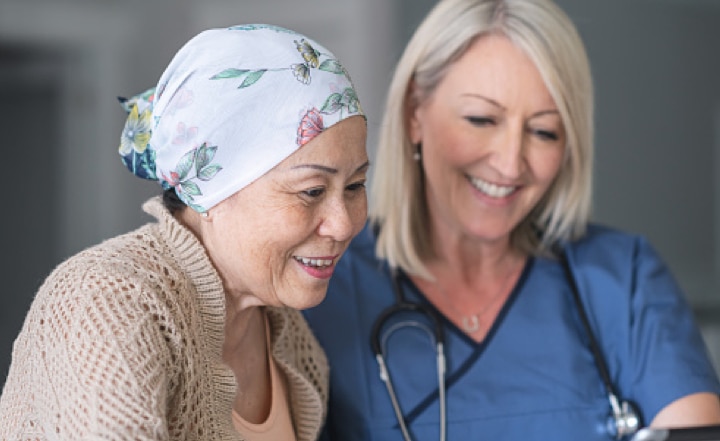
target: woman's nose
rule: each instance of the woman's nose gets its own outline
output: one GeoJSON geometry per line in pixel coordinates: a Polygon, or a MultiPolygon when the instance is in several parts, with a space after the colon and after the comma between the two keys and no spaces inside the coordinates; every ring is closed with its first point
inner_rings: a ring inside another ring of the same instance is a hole
{"type": "Polygon", "coordinates": [[[502,177],[510,179],[516,179],[520,177],[523,172],[525,160],[524,157],[525,151],[524,147],[525,139],[525,135],[524,130],[516,128],[506,127],[502,134],[494,139],[492,143],[492,153],[490,159],[490,164],[499,172],[502,177]]]}
{"type": "Polygon", "coordinates": [[[355,211],[351,209],[346,201],[342,200],[333,200],[331,203],[329,200],[328,206],[325,211],[323,218],[318,228],[318,235],[326,237],[330,237],[334,240],[340,242],[349,240],[352,236],[354,232],[354,228],[356,221],[353,216],[356,216],[355,211]]]}

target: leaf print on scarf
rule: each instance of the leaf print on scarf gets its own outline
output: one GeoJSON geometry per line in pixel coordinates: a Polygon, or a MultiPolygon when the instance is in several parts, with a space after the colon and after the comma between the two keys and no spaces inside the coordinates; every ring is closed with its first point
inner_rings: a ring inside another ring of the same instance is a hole
{"type": "Polygon", "coordinates": [[[213,159],[217,150],[217,146],[208,147],[206,142],[199,147],[196,158],[196,174],[197,178],[203,181],[209,181],[223,168],[218,164],[211,164],[212,159],[213,159]]]}
{"type": "MultiPolygon", "coordinates": [[[[310,70],[314,68],[338,75],[342,75],[349,78],[347,72],[337,59],[329,58],[321,62],[319,61],[324,54],[314,48],[305,38],[298,40],[293,40],[297,50],[303,61],[300,63],[291,64],[289,68],[263,68],[257,69],[231,68],[227,68],[214,75],[208,79],[213,80],[236,79],[243,79],[238,88],[245,88],[251,86],[261,79],[266,72],[275,72],[287,70],[291,71],[297,80],[306,85],[310,84],[312,79],[310,70]]],[[[261,29],[251,25],[242,27],[230,28],[246,30],[261,29]]]]}
{"type": "Polygon", "coordinates": [[[328,59],[323,61],[317,69],[325,71],[332,73],[342,75],[348,75],[345,69],[340,63],[337,59],[328,59]]]}
{"type": "Polygon", "coordinates": [[[349,87],[344,90],[341,102],[345,105],[350,113],[363,113],[358,97],[354,88],[349,88],[349,87]]]}
{"type": "Polygon", "coordinates": [[[208,146],[206,141],[199,147],[192,149],[181,157],[174,169],[169,172],[169,177],[163,172],[161,172],[164,189],[174,187],[179,198],[187,205],[199,213],[206,212],[205,208],[194,203],[194,197],[203,194],[199,184],[194,180],[204,181],[208,181],[214,178],[216,174],[222,170],[222,166],[218,164],[210,164],[217,150],[217,146],[208,146]],[[191,171],[194,171],[194,176],[189,175],[191,171]]]}
{"type": "Polygon", "coordinates": [[[360,104],[354,89],[350,87],[346,87],[342,92],[337,92],[333,93],[327,97],[321,109],[313,108],[305,112],[300,121],[297,132],[297,145],[302,146],[314,138],[324,130],[324,124],[322,114],[330,115],[339,112],[342,116],[344,111],[353,114],[361,111],[360,104]]]}
{"type": "Polygon", "coordinates": [[[210,78],[210,80],[238,78],[244,78],[242,82],[237,88],[244,88],[250,86],[258,81],[263,76],[267,69],[252,70],[242,69],[228,68],[210,78]]]}
{"type": "Polygon", "coordinates": [[[256,30],[267,29],[283,33],[296,34],[296,32],[279,26],[266,24],[250,24],[248,25],[242,25],[232,26],[228,28],[229,30],[250,31],[256,30]]]}
{"type": "Polygon", "coordinates": [[[120,157],[123,163],[132,173],[141,178],[155,181],[157,180],[156,169],[156,151],[151,148],[147,148],[141,155],[133,151],[128,155],[120,157]]]}
{"type": "Polygon", "coordinates": [[[332,94],[327,98],[320,111],[325,114],[331,114],[340,111],[342,116],[343,109],[347,109],[348,114],[357,113],[362,110],[361,109],[357,95],[354,89],[347,87],[341,93],[337,92],[332,94]]]}

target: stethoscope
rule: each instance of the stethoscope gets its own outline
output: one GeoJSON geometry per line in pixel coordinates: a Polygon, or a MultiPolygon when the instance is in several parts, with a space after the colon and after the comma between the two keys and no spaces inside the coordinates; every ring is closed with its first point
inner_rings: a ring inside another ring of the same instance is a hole
{"type": "Polygon", "coordinates": [[[403,287],[400,281],[400,272],[395,270],[392,279],[396,303],[382,311],[373,325],[371,333],[371,345],[378,364],[381,379],[384,383],[388,392],[394,411],[405,441],[412,441],[403,414],[396,396],[392,379],[386,365],[385,349],[387,340],[394,332],[401,328],[414,327],[426,332],[435,346],[438,384],[440,423],[440,440],[444,441],[446,437],[446,424],[445,375],[444,336],[443,328],[437,315],[428,306],[416,303],[412,303],[405,300],[403,287]],[[406,320],[397,322],[392,326],[381,336],[381,332],[386,321],[392,317],[407,312],[424,314],[430,321],[433,327],[416,320],[406,320]]]}
{"type": "MultiPolygon", "coordinates": [[[[439,396],[440,430],[440,440],[444,441],[446,437],[446,418],[444,337],[443,328],[436,312],[426,305],[409,302],[405,299],[404,290],[400,279],[404,276],[400,270],[391,270],[395,304],[382,311],[374,323],[371,332],[371,346],[378,364],[380,377],[386,387],[396,417],[405,441],[412,441],[407,425],[397,398],[392,379],[387,366],[385,352],[387,339],[398,329],[410,327],[421,329],[428,334],[436,349],[437,376],[439,396]],[[430,325],[417,320],[405,320],[395,323],[383,332],[386,322],[391,318],[405,313],[420,313],[428,319],[430,325]]],[[[572,270],[564,252],[558,253],[566,276],[570,283],[572,295],[584,329],[587,335],[591,351],[605,389],[611,410],[607,423],[607,430],[610,435],[618,440],[636,433],[642,424],[639,414],[631,402],[621,399],[610,377],[606,362],[591,326],[572,270]]]]}

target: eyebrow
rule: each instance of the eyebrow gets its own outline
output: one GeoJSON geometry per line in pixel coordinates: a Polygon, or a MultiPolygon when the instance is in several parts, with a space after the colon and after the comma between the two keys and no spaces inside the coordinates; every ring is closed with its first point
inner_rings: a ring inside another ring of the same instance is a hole
{"type": "MultiPolygon", "coordinates": [[[[327,173],[334,174],[338,173],[338,169],[318,164],[302,164],[292,167],[292,169],[312,169],[322,171],[327,173]]],[[[370,164],[368,160],[364,163],[355,170],[355,173],[368,169],[370,164]]]]}
{"type": "MultiPolygon", "coordinates": [[[[479,94],[471,93],[467,93],[462,95],[463,96],[481,99],[503,110],[506,110],[506,108],[494,99],[479,94]]],[[[555,114],[559,115],[559,111],[556,109],[549,109],[543,110],[532,114],[530,118],[533,118],[548,114],[555,114]]]]}

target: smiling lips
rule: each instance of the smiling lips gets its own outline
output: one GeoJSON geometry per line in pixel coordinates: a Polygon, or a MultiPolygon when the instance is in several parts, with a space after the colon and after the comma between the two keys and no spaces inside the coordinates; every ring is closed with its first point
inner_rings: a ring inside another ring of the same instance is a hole
{"type": "Polygon", "coordinates": [[[478,190],[488,196],[495,198],[503,198],[508,196],[517,190],[520,186],[506,186],[498,185],[473,177],[469,177],[471,184],[478,190]]]}
{"type": "Polygon", "coordinates": [[[310,266],[320,268],[329,266],[333,264],[333,259],[314,259],[296,256],[294,256],[295,260],[301,263],[306,266],[310,266]]]}
{"type": "Polygon", "coordinates": [[[333,258],[309,258],[297,256],[292,257],[300,264],[302,269],[311,276],[320,279],[327,279],[331,277],[335,268],[334,264],[337,256],[333,258]]]}

